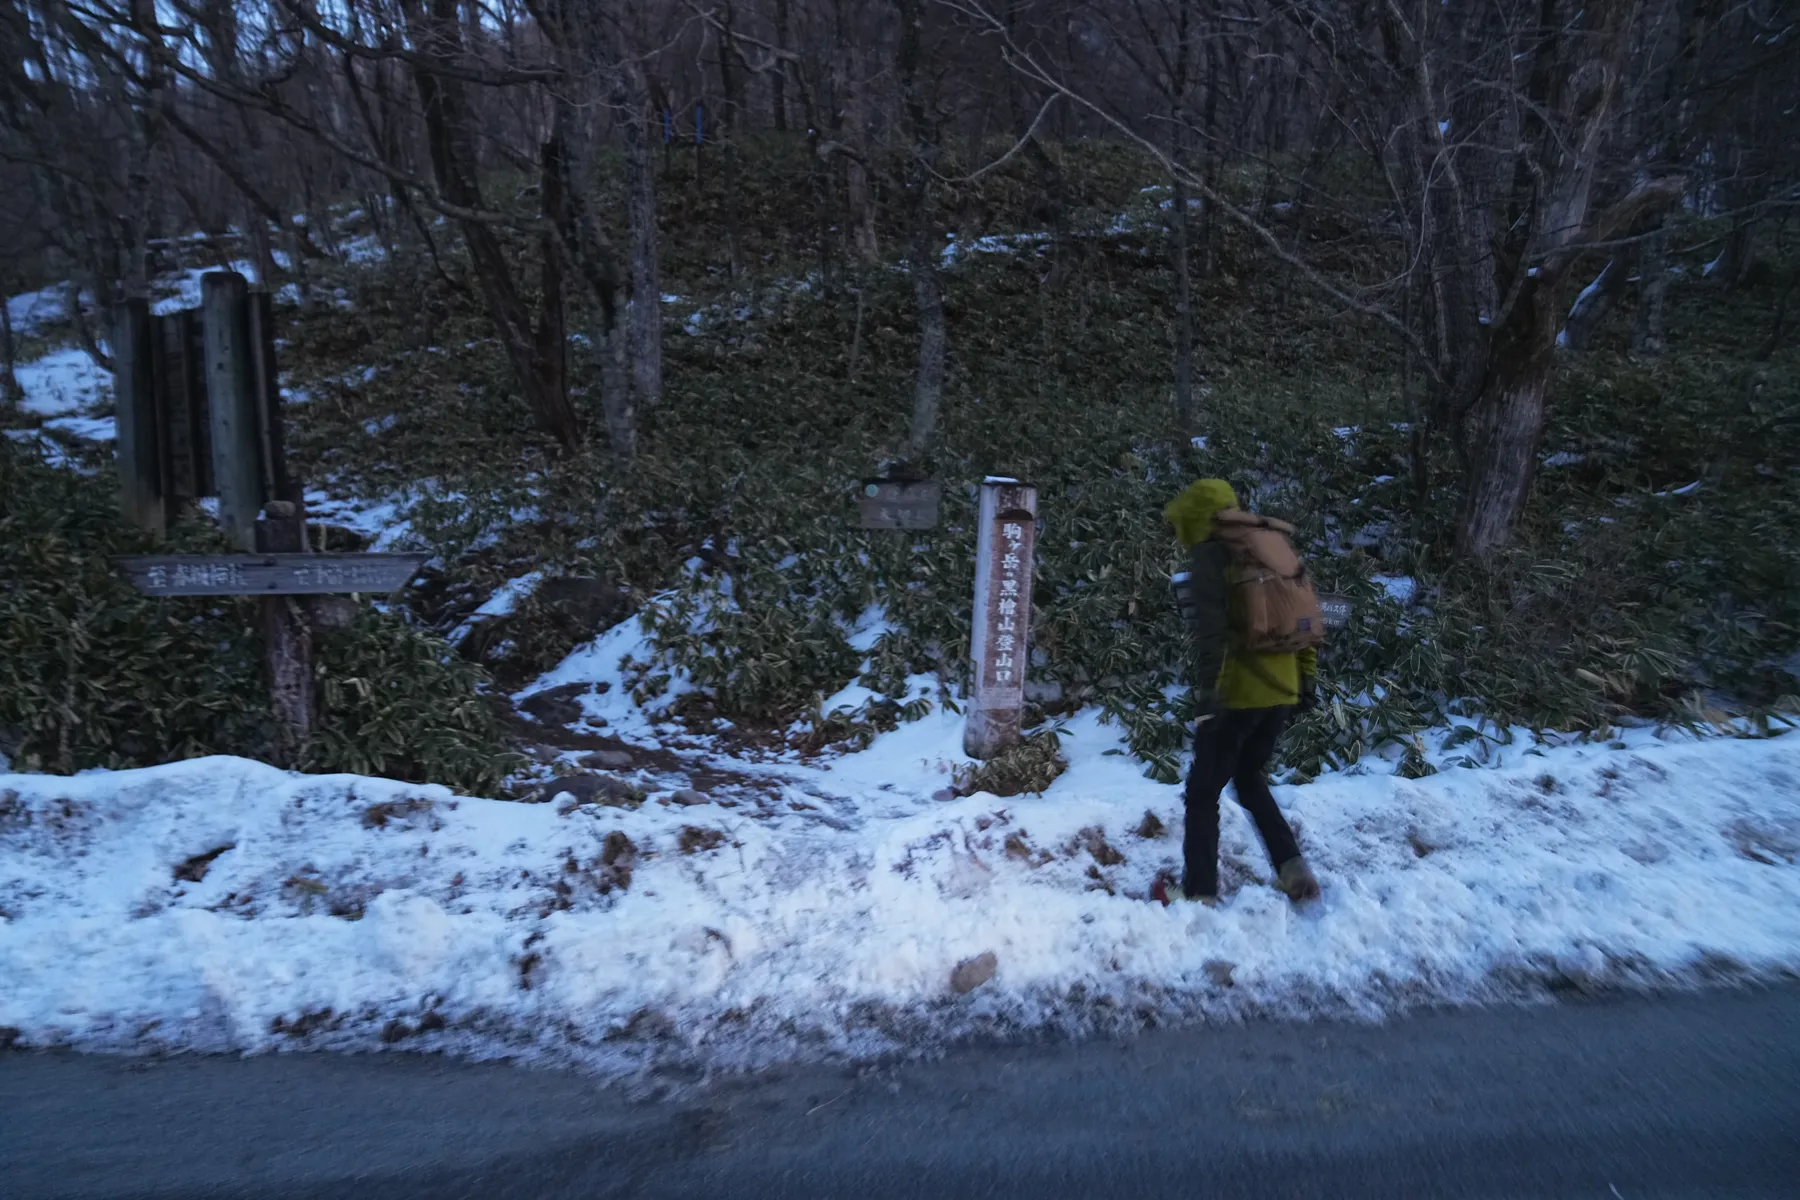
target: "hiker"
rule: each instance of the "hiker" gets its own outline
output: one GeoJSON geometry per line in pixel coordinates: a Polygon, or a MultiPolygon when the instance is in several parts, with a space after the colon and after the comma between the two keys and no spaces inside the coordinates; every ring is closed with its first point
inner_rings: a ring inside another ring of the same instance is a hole
{"type": "Polygon", "coordinates": [[[1197,645],[1191,681],[1197,714],[1193,761],[1185,786],[1184,875],[1178,884],[1159,879],[1151,895],[1165,905],[1177,899],[1217,905],[1220,796],[1227,781],[1234,785],[1236,801],[1252,815],[1276,874],[1275,886],[1297,904],[1318,898],[1320,888],[1273,796],[1265,773],[1278,738],[1292,714],[1316,705],[1316,647],[1323,638],[1323,619],[1303,567],[1286,539],[1293,527],[1240,511],[1235,493],[1225,481],[1207,478],[1191,485],[1165,507],[1164,515],[1189,553],[1187,578],[1177,577],[1178,598],[1197,645]]]}

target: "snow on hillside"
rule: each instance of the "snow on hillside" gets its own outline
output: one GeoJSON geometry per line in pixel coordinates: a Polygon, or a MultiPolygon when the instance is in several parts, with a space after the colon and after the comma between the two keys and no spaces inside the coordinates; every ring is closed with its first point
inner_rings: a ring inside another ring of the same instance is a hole
{"type": "MultiPolygon", "coordinates": [[[[69,285],[65,283],[6,298],[8,316],[15,335],[21,337],[35,337],[47,327],[69,321],[69,285]]],[[[84,297],[84,305],[91,302],[91,297],[84,297]]]]}
{"type": "Polygon", "coordinates": [[[17,365],[15,374],[24,396],[21,406],[27,413],[49,417],[77,414],[98,404],[111,403],[111,374],[100,367],[84,349],[72,347],[55,351],[35,360],[17,365]]]}
{"type": "MultiPolygon", "coordinates": [[[[835,760],[734,761],[704,737],[672,752],[666,727],[632,702],[620,659],[647,654],[641,629],[628,622],[582,648],[515,699],[563,688],[588,725],[643,751],[535,804],[452,796],[446,789],[349,776],[304,776],[229,757],[70,778],[0,773],[0,1041],[126,1051],[410,1048],[556,1058],[610,1073],[663,1062],[738,1067],[785,1059],[914,1051],[970,1036],[1130,1030],[1152,1021],[1331,1014],[1379,1017],[1415,1004],[1525,997],[1568,984],[1674,985],[1800,972],[1800,737],[1697,742],[1634,728],[1612,745],[1480,741],[1460,748],[1448,729],[1424,740],[1435,763],[1483,761],[1417,781],[1393,777],[1381,758],[1279,795],[1324,883],[1324,902],[1301,913],[1277,895],[1248,817],[1224,805],[1222,907],[1163,909],[1145,900],[1154,877],[1179,865],[1181,790],[1145,780],[1117,734],[1090,712],[1068,722],[1069,769],[1043,797],[939,799],[961,756],[961,718],[940,710],[835,760]],[[991,952],[996,973],[965,996],[950,987],[957,966],[991,952]]],[[[108,379],[80,350],[58,350],[18,369],[29,413],[53,428],[103,441],[108,379]]],[[[308,493],[310,514],[396,546],[422,485],[375,500],[308,493]]],[[[1030,236],[950,244],[944,257],[1027,251],[1030,236]]],[[[52,320],[55,295],[16,298],[22,315],[52,320]]],[[[526,575],[483,607],[491,616],[535,582],[526,575]]],[[[1401,603],[1418,589],[1409,576],[1376,580],[1401,603]]],[[[169,305],[195,300],[198,273],[178,278],[169,305]]],[[[855,684],[825,707],[867,698],[855,684]]],[[[915,679],[910,695],[933,696],[934,681],[915,679]]]]}
{"type": "MultiPolygon", "coordinates": [[[[1624,749],[1566,745],[1414,781],[1384,775],[1336,776],[1280,792],[1325,885],[1322,905],[1297,913],[1275,891],[1248,819],[1226,804],[1222,907],[1164,909],[1143,899],[1156,873],[1178,863],[1180,790],[1145,781],[1110,729],[1088,714],[1069,723],[1070,769],[1044,797],[934,799],[959,755],[960,718],[937,712],[878,739],[868,751],[814,764],[686,760],[710,796],[683,789],[680,768],[637,774],[646,801],[615,781],[534,804],[456,797],[443,789],[346,776],[302,776],[226,757],[70,778],[0,774],[0,1021],[23,1043],[129,1051],[403,1047],[565,1059],[606,1073],[671,1062],[738,1068],[782,1059],[903,1052],[971,1035],[1126,1030],[1148,1021],[1334,1013],[1377,1017],[1408,1005],[1529,995],[1566,982],[1679,983],[1800,971],[1800,738],[1663,742],[1641,730],[1624,749]],[[991,951],[996,975],[965,996],[950,989],[954,968],[991,951]]],[[[615,632],[541,682],[612,681],[625,632],[615,632]]],[[[615,686],[582,702],[639,745],[651,727],[615,686]]]]}

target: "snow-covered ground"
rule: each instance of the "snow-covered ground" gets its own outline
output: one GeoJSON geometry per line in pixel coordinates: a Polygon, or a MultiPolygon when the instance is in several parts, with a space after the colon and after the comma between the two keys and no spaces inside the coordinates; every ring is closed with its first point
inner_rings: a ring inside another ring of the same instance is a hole
{"type": "MultiPolygon", "coordinates": [[[[69,320],[69,285],[65,283],[7,298],[8,316],[16,335],[22,337],[35,337],[49,326],[69,320]]],[[[90,297],[84,297],[84,304],[92,301],[90,297]]]]}
{"type": "MultiPolygon", "coordinates": [[[[112,415],[102,415],[113,403],[112,377],[84,348],[66,345],[15,365],[14,375],[23,394],[18,412],[30,420],[31,427],[0,430],[14,441],[36,443],[49,462],[61,466],[75,466],[77,461],[64,452],[65,447],[45,432],[54,432],[76,440],[103,443],[116,440],[116,423],[112,415]]],[[[64,284],[10,297],[6,301],[15,331],[22,336],[39,336],[69,320],[69,285],[64,284]]],[[[91,303],[91,297],[84,297],[84,306],[91,303]]]]}
{"type": "MultiPolygon", "coordinates": [[[[1434,763],[1471,763],[1419,781],[1396,778],[1383,758],[1279,794],[1326,886],[1320,906],[1297,913],[1275,892],[1250,821],[1224,805],[1224,904],[1165,910],[1145,900],[1154,877],[1179,866],[1181,791],[1145,780],[1115,731],[1090,713],[1068,722],[1069,769],[1043,797],[940,799],[961,756],[961,718],[941,710],[879,738],[865,751],[819,762],[731,760],[704,738],[671,755],[656,716],[632,704],[620,659],[650,656],[635,622],[583,648],[521,695],[574,688],[589,728],[650,752],[535,805],[453,796],[444,789],[347,776],[309,777],[226,758],[70,778],[0,775],[0,1041],[124,1050],[420,1047],[475,1055],[542,1054],[607,1072],[669,1062],[736,1067],[783,1059],[918,1050],[970,1035],[1126,1030],[1153,1021],[1331,1013],[1378,1017],[1409,1005],[1528,996],[1565,983],[1679,984],[1800,972],[1800,738],[1698,741],[1634,728],[1610,745],[1504,743],[1441,731],[1423,740],[1434,763]],[[950,987],[957,966],[991,952],[995,975],[964,996],[950,987]]],[[[82,352],[67,349],[19,367],[29,413],[50,428],[106,441],[109,379],[82,352]]],[[[361,530],[385,550],[407,535],[412,492],[363,502],[309,493],[311,517],[361,530]]],[[[951,242],[944,255],[1024,252],[1038,241],[1028,235],[951,242]]],[[[17,319],[55,320],[55,292],[14,299],[17,319]]],[[[496,593],[475,619],[500,614],[537,581],[528,575],[496,593]]],[[[166,305],[197,301],[195,273],[176,279],[166,305]]],[[[1376,579],[1401,604],[1418,590],[1409,576],[1376,579]]],[[[853,683],[825,711],[870,698],[853,683]]],[[[915,680],[908,697],[933,695],[932,680],[915,680]]],[[[691,318],[710,329],[726,308],[691,318]]],[[[571,751],[550,772],[578,771],[571,751]]]]}
{"type": "MultiPolygon", "coordinates": [[[[1800,737],[1664,741],[1637,729],[1620,744],[1501,748],[1493,765],[1411,781],[1380,773],[1331,777],[1279,793],[1325,886],[1321,905],[1297,913],[1275,892],[1249,820],[1225,805],[1223,905],[1165,910],[1143,898],[1157,873],[1177,865],[1182,824],[1179,790],[1145,781],[1112,730],[1087,714],[1068,724],[1069,769],[1043,797],[937,799],[960,755],[960,718],[938,711],[835,761],[749,764],[639,754],[642,771],[618,770],[650,796],[562,793],[538,805],[458,797],[443,789],[346,776],[306,777],[226,758],[70,778],[0,774],[0,1021],[25,1043],[125,1050],[409,1047],[563,1058],[609,1073],[654,1062],[737,1067],[791,1058],[890,1053],[973,1035],[1120,1030],[1152,1021],[1330,1013],[1378,1016],[1408,1005],[1530,995],[1567,981],[1672,984],[1800,971],[1800,737]],[[950,988],[956,966],[991,951],[995,976],[965,996],[950,988]]],[[[535,685],[596,684],[580,705],[630,743],[650,746],[651,718],[631,705],[617,662],[640,635],[630,625],[611,632],[535,685]]]]}
{"type": "MultiPolygon", "coordinates": [[[[35,427],[0,430],[15,441],[34,442],[53,465],[74,466],[74,462],[57,441],[44,435],[47,430],[80,440],[102,443],[116,440],[116,422],[112,416],[98,413],[112,405],[112,382],[110,373],[100,368],[85,350],[71,347],[54,351],[15,367],[15,376],[23,393],[20,413],[35,420],[35,427]]],[[[27,312],[40,312],[37,293],[12,298],[9,303],[27,312]]]]}
{"type": "Polygon", "coordinates": [[[99,367],[84,349],[69,348],[55,351],[40,358],[16,366],[15,375],[24,394],[22,410],[39,416],[54,417],[79,413],[100,404],[110,404],[112,396],[111,374],[99,367]]]}

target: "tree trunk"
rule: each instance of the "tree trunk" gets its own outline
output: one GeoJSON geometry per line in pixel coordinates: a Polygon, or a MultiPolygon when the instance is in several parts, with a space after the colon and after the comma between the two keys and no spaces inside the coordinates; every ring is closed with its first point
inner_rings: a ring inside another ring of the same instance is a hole
{"type": "Polygon", "coordinates": [[[866,311],[866,297],[867,285],[859,274],[853,285],[856,301],[852,337],[847,366],[847,380],[853,385],[856,381],[860,363],[863,333],[866,311]]]}
{"type": "MultiPolygon", "coordinates": [[[[637,404],[631,377],[627,328],[624,318],[628,305],[614,247],[600,219],[592,191],[595,176],[594,145],[587,125],[576,114],[576,97],[572,95],[574,72],[570,72],[556,94],[554,116],[555,128],[564,152],[563,205],[558,225],[562,240],[591,296],[590,348],[600,381],[600,405],[610,448],[619,459],[631,459],[637,451],[637,404]]],[[[585,67],[599,62],[594,46],[585,39],[585,29],[571,29],[565,10],[558,10],[565,51],[585,67]]]]}
{"type": "MultiPolygon", "coordinates": [[[[479,220],[462,220],[461,226],[479,288],[519,386],[526,396],[542,428],[565,450],[573,450],[580,442],[580,425],[566,391],[564,373],[543,361],[544,330],[535,330],[516,284],[507,250],[492,227],[479,220]]],[[[452,70],[437,72],[421,64],[413,72],[425,119],[429,152],[437,184],[451,203],[473,210],[485,207],[474,166],[473,136],[462,83],[452,70]]],[[[419,43],[424,56],[453,69],[462,43],[456,0],[430,0],[429,10],[415,4],[408,12],[420,33],[419,43]]],[[[560,269],[545,264],[549,280],[560,281],[560,269]]],[[[543,320],[561,321],[548,304],[543,320]]]]}
{"type": "Polygon", "coordinates": [[[1639,311],[1633,349],[1634,354],[1646,357],[1659,357],[1664,351],[1664,307],[1669,277],[1667,254],[1666,232],[1660,227],[1644,241],[1639,268],[1639,311]]]}
{"type": "Polygon", "coordinates": [[[804,118],[810,183],[813,195],[814,242],[821,293],[829,299],[835,276],[833,229],[836,223],[836,190],[834,183],[835,164],[823,153],[827,110],[835,113],[835,105],[827,98],[820,98],[815,87],[809,86],[806,73],[794,65],[794,79],[804,118]]]}
{"type": "Polygon", "coordinates": [[[920,339],[908,449],[915,456],[922,453],[936,432],[942,396],[947,346],[946,321],[932,217],[932,178],[938,154],[938,132],[924,91],[921,19],[921,0],[895,0],[901,26],[897,60],[907,132],[913,145],[906,186],[911,212],[912,233],[908,267],[913,281],[920,339]]]}
{"type": "Polygon", "coordinates": [[[916,222],[910,265],[913,281],[920,339],[913,406],[908,443],[910,452],[915,455],[922,453],[935,434],[943,391],[947,346],[947,330],[941,283],[932,254],[935,249],[928,219],[916,222]]]}
{"type": "MultiPolygon", "coordinates": [[[[1218,195],[1221,189],[1223,158],[1220,130],[1219,101],[1224,70],[1229,64],[1222,37],[1208,38],[1205,54],[1207,66],[1207,95],[1204,111],[1204,122],[1208,139],[1206,154],[1206,184],[1211,194],[1218,195]]],[[[1219,270],[1219,226],[1209,205],[1202,215],[1200,273],[1203,278],[1212,278],[1219,270]]],[[[1191,53],[1186,45],[1193,38],[1190,0],[1183,0],[1182,21],[1188,31],[1184,32],[1182,52],[1185,62],[1191,62],[1191,53]]],[[[1191,75],[1192,66],[1184,64],[1183,75],[1191,75]]],[[[1184,80],[1184,92],[1188,85],[1184,80]]]]}
{"type": "Polygon", "coordinates": [[[661,302],[655,181],[649,130],[651,118],[648,84],[639,65],[627,56],[621,56],[616,99],[623,111],[624,163],[626,180],[631,270],[631,302],[628,309],[630,356],[633,380],[639,408],[654,406],[660,399],[662,387],[661,302]]]}
{"type": "Polygon", "coordinates": [[[1174,69],[1170,92],[1172,125],[1171,158],[1177,170],[1173,171],[1170,227],[1173,240],[1172,255],[1176,286],[1174,400],[1176,419],[1184,436],[1193,434],[1198,426],[1193,396],[1193,360],[1194,326],[1190,249],[1192,245],[1189,196],[1184,174],[1188,141],[1187,110],[1192,38],[1192,0],[1183,0],[1178,11],[1174,69]]]}
{"type": "Polygon", "coordinates": [[[1492,366],[1467,417],[1464,431],[1471,469],[1458,531],[1457,552],[1472,561],[1487,563],[1509,539],[1522,512],[1535,476],[1553,364],[1556,318],[1551,290],[1534,288],[1531,295],[1520,298],[1506,327],[1497,335],[1491,358],[1492,366]]]}
{"type": "MultiPolygon", "coordinates": [[[[772,112],[774,129],[780,134],[788,131],[785,65],[778,65],[772,76],[772,112]]],[[[784,51],[788,49],[790,34],[790,0],[775,0],[775,43],[777,48],[784,51]]]]}
{"type": "Polygon", "coordinates": [[[1790,269],[1789,276],[1778,299],[1768,334],[1752,357],[1753,362],[1768,362],[1784,342],[1790,300],[1800,279],[1800,270],[1790,269]]]}
{"type": "Polygon", "coordinates": [[[10,287],[0,296],[0,411],[14,410],[25,399],[16,375],[16,357],[17,353],[14,329],[7,298],[12,293],[10,287]]]}
{"type": "Polygon", "coordinates": [[[533,360],[539,395],[556,409],[554,418],[559,427],[568,427],[579,440],[580,421],[569,398],[567,375],[567,329],[565,307],[563,259],[559,232],[570,227],[568,207],[564,188],[565,170],[559,129],[540,148],[540,196],[545,227],[540,236],[540,308],[534,337],[533,360]]]}
{"type": "MultiPolygon", "coordinates": [[[[609,444],[616,455],[624,459],[634,458],[638,445],[636,392],[630,368],[630,354],[626,328],[607,314],[597,312],[591,337],[594,358],[601,378],[603,416],[607,426],[609,444]]],[[[622,288],[613,296],[613,313],[624,313],[627,302],[622,288]]]]}
{"type": "Polygon", "coordinates": [[[1459,554],[1485,564],[1505,545],[1524,507],[1535,473],[1537,452],[1544,429],[1558,323],[1558,291],[1585,244],[1621,230],[1667,193],[1667,181],[1639,185],[1597,221],[1589,209],[1602,148],[1611,130],[1615,100],[1637,6],[1629,0],[1591,0],[1580,11],[1568,14],[1556,0],[1543,0],[1511,190],[1512,219],[1493,259],[1501,311],[1494,316],[1479,388],[1457,424],[1467,479],[1457,536],[1459,554]]]}
{"type": "Polygon", "coordinates": [[[1174,176],[1173,202],[1178,211],[1172,217],[1173,259],[1176,287],[1174,387],[1174,402],[1177,421],[1184,435],[1190,435],[1197,429],[1197,415],[1193,394],[1194,323],[1190,252],[1190,222],[1187,210],[1188,191],[1181,175],[1174,176]]]}
{"type": "Polygon", "coordinates": [[[257,287],[265,291],[273,288],[275,281],[275,267],[270,239],[266,225],[254,206],[246,200],[239,207],[241,225],[257,287]]]}
{"type": "Polygon", "coordinates": [[[724,199],[728,257],[728,278],[734,282],[744,273],[741,252],[736,135],[743,99],[740,75],[733,71],[731,59],[737,51],[733,33],[735,13],[731,0],[726,0],[723,9],[723,26],[719,41],[718,63],[723,101],[720,106],[717,126],[722,155],[724,199]]]}
{"type": "MultiPolygon", "coordinates": [[[[1042,282],[1044,287],[1053,288],[1059,285],[1068,268],[1071,255],[1065,183],[1060,169],[1032,128],[1035,115],[1025,98],[1022,75],[1017,71],[1006,71],[1009,114],[1014,135],[1024,141],[1024,151],[1036,168],[1039,184],[1039,201],[1033,217],[1050,225],[1052,265],[1042,282]]],[[[1019,0],[1008,0],[1004,16],[1009,37],[1017,34],[1019,0]]]]}
{"type": "Polygon", "coordinates": [[[859,50],[851,50],[847,77],[843,80],[845,139],[856,153],[845,158],[845,180],[851,225],[851,246],[860,268],[879,263],[880,255],[874,199],[865,158],[870,152],[864,58],[859,50]]]}

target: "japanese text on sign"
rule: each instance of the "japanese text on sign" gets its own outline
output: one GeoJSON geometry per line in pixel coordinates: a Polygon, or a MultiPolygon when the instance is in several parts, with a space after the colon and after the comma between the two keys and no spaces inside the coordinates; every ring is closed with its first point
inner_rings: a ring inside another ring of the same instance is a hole
{"type": "Polygon", "coordinates": [[[144,593],[166,596],[273,594],[384,593],[405,585],[426,557],[422,554],[316,554],[298,552],[245,555],[217,555],[122,556],[115,560],[144,593]]]}
{"type": "Polygon", "coordinates": [[[380,573],[370,567],[358,565],[345,566],[325,563],[317,565],[301,565],[293,568],[294,581],[301,586],[345,586],[361,584],[370,586],[372,590],[378,590],[382,581],[380,573]]]}
{"type": "Polygon", "coordinates": [[[1024,538],[1024,526],[1015,520],[1002,523],[1002,552],[999,559],[1000,572],[993,663],[995,685],[1011,687],[1023,676],[1024,664],[1015,658],[1019,645],[1017,618],[1021,579],[1022,558],[1020,551],[1024,538]]]}
{"type": "Polygon", "coordinates": [[[237,587],[246,585],[241,570],[236,563],[182,563],[169,566],[152,566],[145,572],[144,585],[147,590],[162,590],[170,588],[207,587],[237,587]]]}

